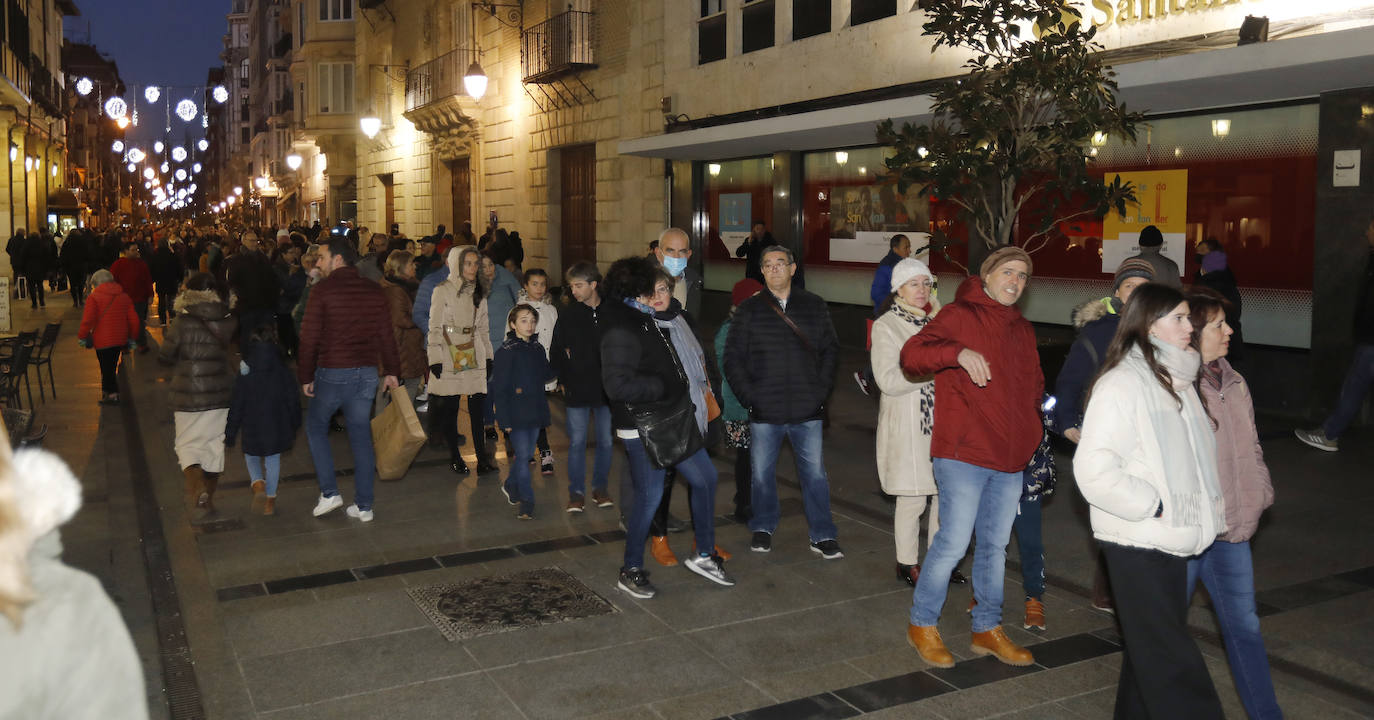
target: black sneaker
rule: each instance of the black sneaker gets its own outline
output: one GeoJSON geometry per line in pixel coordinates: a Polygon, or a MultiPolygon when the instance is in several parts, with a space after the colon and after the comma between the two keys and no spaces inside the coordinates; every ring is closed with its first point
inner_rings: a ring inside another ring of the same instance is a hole
{"type": "Polygon", "coordinates": [[[639,568],[622,568],[619,574],[618,588],[634,597],[642,599],[649,599],[655,597],[656,591],[653,585],[649,582],[648,573],[639,568]]]}
{"type": "Polygon", "coordinates": [[[833,539],[823,540],[824,541],[810,543],[811,550],[819,554],[825,559],[830,560],[843,558],[844,556],[837,541],[833,539]]]}
{"type": "Polygon", "coordinates": [[[767,553],[771,551],[771,534],[763,531],[757,531],[752,534],[751,548],[752,552],[767,553]]]}
{"type": "Polygon", "coordinates": [[[507,483],[503,482],[501,486],[501,490],[508,503],[513,506],[519,504],[519,501],[507,483]]]}

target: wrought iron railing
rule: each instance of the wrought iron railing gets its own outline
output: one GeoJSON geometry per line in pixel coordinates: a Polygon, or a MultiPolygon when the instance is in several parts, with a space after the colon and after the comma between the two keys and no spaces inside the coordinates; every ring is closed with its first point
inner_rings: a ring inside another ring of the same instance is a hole
{"type": "Polygon", "coordinates": [[[448,97],[465,95],[462,78],[473,58],[473,54],[465,48],[451,52],[422,64],[407,72],[405,86],[405,111],[417,109],[448,97]]]}
{"type": "Polygon", "coordinates": [[[0,71],[24,96],[31,96],[31,75],[26,58],[21,58],[6,42],[3,46],[3,51],[0,55],[0,71]]]}
{"type": "Polygon", "coordinates": [[[568,10],[523,31],[521,37],[522,80],[527,83],[547,82],[575,70],[596,67],[594,49],[597,27],[594,12],[568,10]]]}

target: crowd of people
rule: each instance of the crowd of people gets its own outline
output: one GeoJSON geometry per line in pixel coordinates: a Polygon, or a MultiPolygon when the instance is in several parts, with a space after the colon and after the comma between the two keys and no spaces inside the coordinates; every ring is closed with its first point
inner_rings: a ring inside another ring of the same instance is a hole
{"type": "MultiPolygon", "coordinates": [[[[810,550],[828,561],[844,557],[830,508],[822,431],[839,359],[839,345],[825,300],[794,282],[799,267],[791,249],[765,241],[758,222],[744,255],[751,272],[732,289],[730,313],[708,345],[699,322],[701,279],[690,266],[690,237],[674,227],[662,232],[647,255],[620,258],[602,272],[595,263],[577,262],[564,275],[562,301],[553,300],[547,271],[525,267],[518,235],[492,227],[481,239],[439,231],[420,240],[351,230],[314,237],[300,228],[220,238],[169,226],[137,235],[117,248],[92,236],[89,256],[111,261],[71,286],[74,302],[86,304],[80,338],[98,351],[108,402],[119,402],[113,373],[122,352],[146,346],[145,315],[154,290],[165,331],[159,358],[173,366],[169,400],[175,412],[176,452],[200,521],[210,519],[227,449],[241,440],[257,511],[274,515],[281,460],[303,425],[320,492],[312,513],[316,518],[345,507],[328,438],[332,428],[346,431],[355,467],[350,518],[369,523],[376,514],[371,419],[396,390],[405,392],[449,454],[449,470],[458,475],[498,473],[494,449],[505,439],[509,467],[500,488],[521,521],[535,517],[532,468],[552,476],[550,394],[560,395],[566,411],[567,514],[616,507],[610,493],[613,438],[625,448],[619,503],[626,538],[617,587],[638,599],[655,597],[645,554],[664,567],[678,564],[720,586],[736,584],[713,532],[718,475],[710,453],[720,441],[734,452],[734,516],[751,530],[750,551],[770,553],[780,517],[775,468],[784,438],[795,454],[810,550]],[[692,548],[681,561],[667,543],[672,490],[678,479],[687,486],[692,548]],[[470,421],[464,436],[457,419],[465,404],[470,421]],[[475,469],[463,457],[470,440],[475,469]]],[[[1252,717],[1280,717],[1257,618],[1249,542],[1274,495],[1258,439],[1248,385],[1228,359],[1239,347],[1224,252],[1185,290],[1176,265],[1158,253],[1158,232],[1146,228],[1142,253],[1117,267],[1110,296],[1083,302],[1072,315],[1078,335],[1048,392],[1034,330],[1016,308],[1034,273],[1032,257],[1018,247],[997,248],[942,306],[934,275],[899,234],[875,282],[870,362],[877,408],[876,457],[880,487],[893,498],[896,578],[913,588],[907,639],[928,664],[947,668],[955,662],[937,628],[950,584],[972,582],[970,650],[1016,666],[1035,659],[1003,631],[1004,573],[1012,534],[1019,545],[1026,630],[1047,628],[1041,502],[1055,491],[1054,438],[1071,446],[1076,484],[1087,501],[1099,558],[1092,605],[1118,615],[1125,642],[1117,710],[1221,717],[1220,703],[1187,624],[1188,601],[1198,580],[1209,589],[1243,704],[1252,717]],[[969,578],[958,566],[976,540],[969,578]]]]}

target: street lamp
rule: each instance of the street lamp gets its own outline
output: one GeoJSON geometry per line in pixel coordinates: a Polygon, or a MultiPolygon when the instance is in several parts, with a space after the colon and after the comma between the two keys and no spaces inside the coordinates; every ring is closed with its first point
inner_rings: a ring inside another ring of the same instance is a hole
{"type": "Polygon", "coordinates": [[[267,186],[270,180],[265,176],[260,176],[254,179],[254,183],[258,190],[264,190],[267,186]]]}
{"type": "MultiPolygon", "coordinates": [[[[233,189],[234,196],[241,196],[243,192],[243,188],[240,186],[235,186],[233,189]]],[[[230,199],[232,200],[232,196],[230,199]]]]}
{"type": "Polygon", "coordinates": [[[360,128],[365,135],[370,139],[374,138],[379,132],[381,128],[381,119],[373,115],[370,115],[360,118],[360,128]]]}
{"type": "Polygon", "coordinates": [[[479,63],[475,59],[468,68],[463,78],[464,87],[468,94],[475,100],[480,100],[485,93],[488,85],[488,79],[479,63]]]}
{"type": "Polygon", "coordinates": [[[301,167],[303,159],[298,153],[291,153],[286,156],[285,159],[286,164],[290,170],[295,171],[301,167]]]}

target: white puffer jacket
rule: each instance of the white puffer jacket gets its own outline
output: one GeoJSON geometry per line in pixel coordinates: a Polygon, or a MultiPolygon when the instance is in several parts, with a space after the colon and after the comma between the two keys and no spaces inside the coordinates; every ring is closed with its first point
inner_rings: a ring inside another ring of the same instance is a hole
{"type": "Polygon", "coordinates": [[[1074,474],[1079,490],[1090,505],[1090,522],[1096,539],[1126,546],[1153,549],[1176,556],[1194,556],[1208,548],[1225,528],[1224,511],[1218,491],[1215,439],[1208,419],[1189,378],[1175,378],[1174,387],[1183,402],[1182,410],[1151,372],[1138,348],[1095,382],[1084,417],[1081,441],[1074,458],[1074,474]],[[1163,516],[1154,517],[1162,502],[1163,516]]]}
{"type": "Polygon", "coordinates": [[[873,325],[871,359],[874,375],[881,392],[876,438],[876,455],[879,478],[883,491],[891,495],[936,495],[937,489],[933,474],[931,455],[931,437],[935,397],[933,376],[910,377],[900,367],[899,355],[905,342],[920,331],[938,309],[915,323],[903,315],[903,311],[894,308],[881,316],[873,325]]]}

